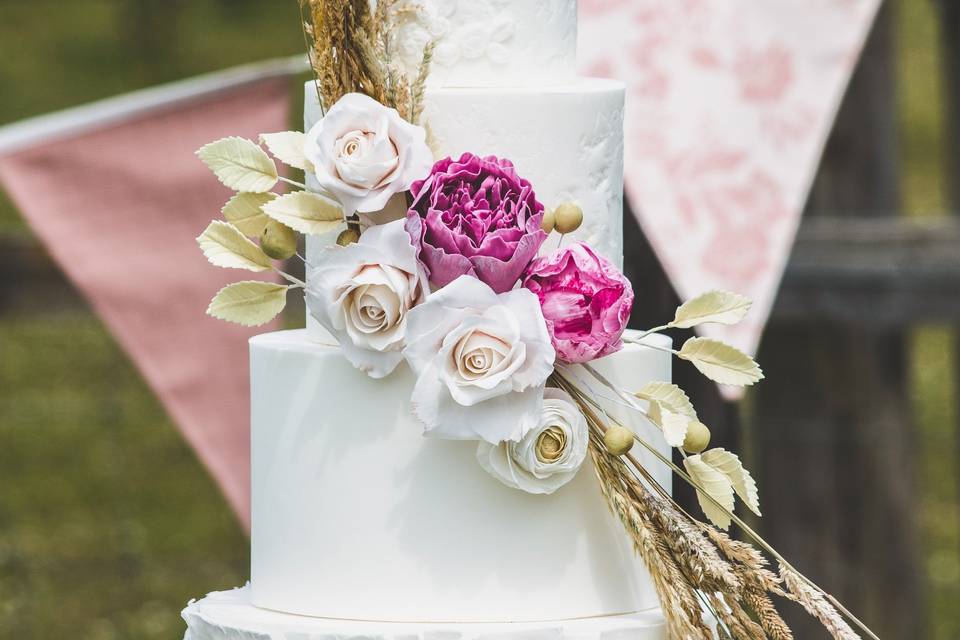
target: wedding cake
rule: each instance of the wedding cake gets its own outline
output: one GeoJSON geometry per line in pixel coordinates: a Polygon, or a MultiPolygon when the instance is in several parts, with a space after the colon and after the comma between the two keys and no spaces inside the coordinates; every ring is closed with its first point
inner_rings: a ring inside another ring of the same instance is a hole
{"type": "Polygon", "coordinates": [[[684,558],[684,544],[710,544],[705,526],[678,509],[670,497],[672,448],[679,448],[708,518],[723,528],[729,525],[735,492],[756,512],[756,486],[735,455],[720,449],[706,450],[710,435],[682,390],[670,383],[672,356],[684,358],[717,382],[748,385],[762,377],[752,359],[714,340],[691,338],[677,351],[661,330],[743,319],[750,302],[729,292],[710,292],[681,306],[672,322],[645,332],[626,331],[634,291],[622,272],[623,84],[575,76],[576,0],[391,0],[372,7],[364,0],[304,0],[315,78],[306,84],[304,132],[265,133],[259,142],[227,137],[197,152],[224,184],[238,192],[197,241],[213,265],[274,275],[283,281],[241,281],[218,292],[207,313],[246,325],[262,325],[281,311],[289,291],[304,290],[308,307],[307,329],[262,334],[250,340],[252,507],[250,584],[189,603],[183,614],[191,640],[242,638],[634,638],[711,637],[699,610],[715,603],[699,591],[747,588],[738,579],[722,584],[696,563],[721,555],[715,550],[684,558]],[[306,281],[285,273],[275,260],[297,259],[297,232],[306,235],[306,281]],[[307,176],[303,184],[282,176],[267,152],[307,176]],[[282,180],[298,190],[275,194],[282,180]]]}

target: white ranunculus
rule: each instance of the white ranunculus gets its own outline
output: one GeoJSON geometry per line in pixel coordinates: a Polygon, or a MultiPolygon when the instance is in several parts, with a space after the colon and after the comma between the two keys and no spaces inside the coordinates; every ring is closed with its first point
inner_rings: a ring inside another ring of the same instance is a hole
{"type": "Polygon", "coordinates": [[[353,93],[343,96],[306,134],[305,155],[314,168],[320,187],[338,200],[347,214],[376,212],[384,208],[391,197],[410,188],[413,181],[427,177],[433,163],[432,153],[426,143],[425,130],[402,119],[396,111],[363,94],[353,93]]]}
{"type": "Polygon", "coordinates": [[[390,374],[401,361],[410,310],[425,299],[428,285],[402,220],[366,229],[357,243],[342,247],[335,245],[322,249],[317,264],[308,269],[307,305],[312,316],[337,338],[347,360],[376,379],[390,374]]]}
{"type": "Polygon", "coordinates": [[[480,441],[477,451],[478,461],[485,470],[507,486],[535,494],[550,494],[573,479],[585,459],[589,437],[586,420],[569,395],[559,389],[546,388],[539,423],[518,442],[504,442],[496,445],[480,441]]]}
{"type": "Polygon", "coordinates": [[[425,424],[425,435],[450,439],[481,439],[494,444],[509,440],[518,441],[539,422],[545,381],[553,370],[555,355],[537,297],[528,290],[518,289],[498,295],[487,285],[472,276],[461,276],[429,297],[410,313],[404,355],[417,376],[412,398],[413,413],[425,424]]]}

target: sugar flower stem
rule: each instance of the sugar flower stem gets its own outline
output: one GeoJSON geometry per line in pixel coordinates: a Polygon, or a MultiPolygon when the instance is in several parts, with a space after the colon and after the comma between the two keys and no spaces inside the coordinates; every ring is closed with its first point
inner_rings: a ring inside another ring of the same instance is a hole
{"type": "Polygon", "coordinates": [[[290,282],[295,286],[290,288],[306,288],[306,283],[299,279],[278,269],[275,269],[276,272],[285,279],[290,282]]]}
{"type": "Polygon", "coordinates": [[[283,176],[278,176],[279,180],[286,183],[304,190],[308,187],[303,183],[289,179],[283,176]]]}
{"type": "Polygon", "coordinates": [[[679,357],[680,355],[679,351],[671,348],[658,346],[658,345],[642,342],[639,340],[650,334],[668,327],[660,327],[658,328],[649,330],[638,338],[632,338],[625,335],[622,338],[624,342],[637,345],[656,350],[669,353],[679,357]]]}
{"type": "MultiPolygon", "coordinates": [[[[880,640],[870,629],[835,598],[798,570],[738,516],[717,501],[683,470],[662,454],[653,446],[635,434],[634,439],[659,460],[670,468],[679,476],[723,511],[757,544],[771,556],[822,595],[838,610],[873,640],[880,640]]],[[[589,414],[590,422],[600,430],[604,430],[602,423],[587,405],[600,406],[560,373],[554,377],[565,390],[579,400],[582,408],[589,414]]],[[[631,464],[638,469],[642,469],[642,465],[629,454],[627,457],[631,464]]]]}
{"type": "MultiPolygon", "coordinates": [[[[641,332],[639,336],[627,338],[625,336],[624,340],[635,344],[644,338],[649,336],[660,332],[670,328],[670,325],[661,325],[641,332]]],[[[651,346],[645,344],[642,346],[651,346]]]]}

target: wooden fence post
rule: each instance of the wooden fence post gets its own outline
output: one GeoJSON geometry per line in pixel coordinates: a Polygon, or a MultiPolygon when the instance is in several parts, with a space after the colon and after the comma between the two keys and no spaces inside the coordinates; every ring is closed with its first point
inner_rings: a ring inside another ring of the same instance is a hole
{"type": "MultiPolygon", "coordinates": [[[[815,581],[849,605],[851,609],[884,638],[923,638],[925,625],[916,527],[913,464],[914,458],[903,329],[893,327],[868,328],[850,323],[772,322],[761,346],[759,359],[768,376],[756,390],[752,422],[764,517],[761,525],[769,541],[815,581]]],[[[841,110],[805,215],[894,216],[900,207],[891,11],[887,5],[882,9],[841,110]]],[[[798,611],[786,611],[799,639],[827,637],[798,611]]]]}
{"type": "MultiPolygon", "coordinates": [[[[938,2],[941,32],[945,106],[944,116],[946,146],[946,168],[944,174],[948,188],[948,209],[956,215],[960,215],[960,4],[955,0],[941,0],[938,2]]],[[[954,358],[955,378],[958,382],[954,392],[954,398],[960,398],[960,332],[955,337],[954,358]]]]}
{"type": "MultiPolygon", "coordinates": [[[[913,494],[913,451],[904,334],[898,327],[778,321],[771,324],[761,345],[759,360],[768,375],[755,391],[752,426],[764,517],[760,525],[770,541],[812,579],[841,599],[883,638],[925,638],[925,618],[913,494]]],[[[884,5],[842,107],[805,215],[894,216],[900,210],[895,129],[896,110],[891,6],[884,5]]],[[[792,609],[785,612],[798,637],[804,640],[827,636],[800,611],[792,609]]]]}

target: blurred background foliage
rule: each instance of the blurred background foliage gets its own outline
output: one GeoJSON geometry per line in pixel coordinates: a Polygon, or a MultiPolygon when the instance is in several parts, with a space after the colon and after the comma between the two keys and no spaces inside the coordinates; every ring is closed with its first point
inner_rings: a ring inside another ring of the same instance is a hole
{"type": "MultiPolygon", "coordinates": [[[[59,300],[35,300],[25,305],[0,309],[0,638],[170,639],[183,634],[178,612],[189,598],[241,584],[247,579],[248,542],[214,485],[101,323],[84,306],[60,304],[59,300]]],[[[296,0],[0,0],[0,124],[228,66],[302,51],[296,0]]],[[[921,522],[929,599],[932,639],[960,638],[960,548],[955,424],[950,398],[955,388],[951,330],[946,327],[921,327],[912,336],[912,392],[919,420],[917,439],[921,522]]],[[[933,4],[927,0],[894,0],[896,12],[901,151],[906,215],[939,215],[945,207],[938,31],[933,4]]],[[[30,234],[14,209],[0,196],[0,240],[30,234]]]]}

